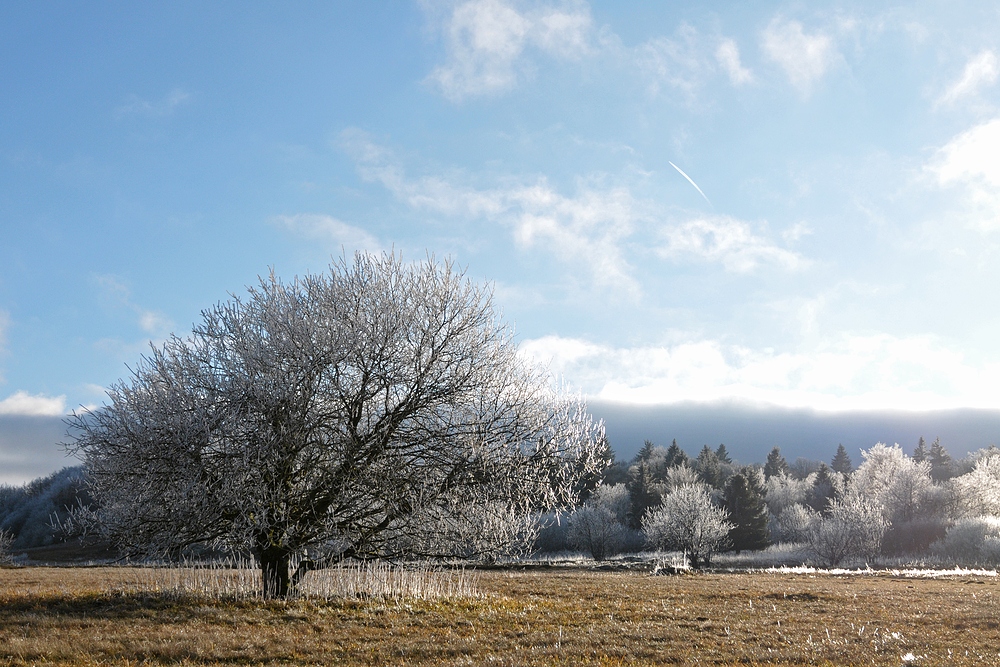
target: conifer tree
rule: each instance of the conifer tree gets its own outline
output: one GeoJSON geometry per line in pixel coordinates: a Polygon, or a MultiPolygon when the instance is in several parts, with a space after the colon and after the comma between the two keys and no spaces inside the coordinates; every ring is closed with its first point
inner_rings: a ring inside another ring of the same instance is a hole
{"type": "Polygon", "coordinates": [[[649,508],[659,505],[662,499],[662,494],[653,479],[649,467],[645,461],[640,461],[638,465],[632,469],[634,471],[629,486],[631,506],[629,517],[630,526],[635,529],[641,528],[643,517],[649,508]]]}
{"type": "Polygon", "coordinates": [[[722,484],[722,471],[719,459],[708,445],[704,445],[695,462],[695,467],[702,481],[709,486],[713,488],[720,488],[722,484]]]}
{"type": "Polygon", "coordinates": [[[723,463],[731,464],[732,461],[724,444],[720,444],[715,453],[720,462],[723,463]]]}
{"type": "Polygon", "coordinates": [[[806,504],[817,512],[825,514],[828,512],[830,501],[835,498],[835,487],[831,474],[832,470],[823,462],[817,472],[813,485],[806,493],[806,504]]]}
{"type": "Polygon", "coordinates": [[[837,450],[831,462],[831,466],[832,470],[843,475],[849,475],[853,469],[851,460],[842,444],[838,444],[837,450]]]}
{"type": "Polygon", "coordinates": [[[687,455],[678,445],[676,439],[673,439],[672,443],[667,450],[665,463],[668,468],[676,467],[688,463],[689,459],[687,455]]]}
{"type": "Polygon", "coordinates": [[[729,520],[734,526],[728,535],[733,549],[737,551],[764,549],[768,544],[768,516],[763,489],[753,482],[758,475],[748,475],[741,472],[731,477],[726,484],[724,492],[724,506],[729,514],[729,520]]]}
{"type": "Polygon", "coordinates": [[[766,479],[769,479],[770,477],[789,473],[789,467],[785,459],[780,452],[780,448],[776,446],[768,454],[763,470],[766,479]]]}
{"type": "Polygon", "coordinates": [[[643,446],[636,455],[636,462],[643,461],[649,462],[654,452],[655,446],[651,440],[645,439],[643,446]]]}
{"type": "Polygon", "coordinates": [[[915,463],[921,463],[928,460],[928,453],[924,438],[921,436],[918,441],[918,444],[914,451],[912,458],[915,463]]]}
{"type": "Polygon", "coordinates": [[[936,438],[929,449],[928,460],[931,464],[931,473],[932,479],[936,482],[941,482],[949,479],[953,476],[952,463],[952,458],[944,446],[940,444],[940,439],[936,438]]]}

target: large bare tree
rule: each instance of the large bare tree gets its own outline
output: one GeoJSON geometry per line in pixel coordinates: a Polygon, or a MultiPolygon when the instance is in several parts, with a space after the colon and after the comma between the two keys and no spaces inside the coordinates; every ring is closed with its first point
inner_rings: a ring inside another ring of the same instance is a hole
{"type": "Polygon", "coordinates": [[[333,264],[329,272],[283,282],[272,274],[242,298],[234,297],[207,310],[187,338],[173,337],[141,360],[131,376],[110,388],[105,406],[72,416],[69,449],[83,456],[100,510],[90,523],[134,554],[169,555],[200,544],[251,553],[260,565],[265,596],[285,596],[295,582],[289,559],[307,549],[331,550],[345,557],[478,557],[512,547],[524,533],[531,512],[573,505],[582,487],[610,463],[602,424],[594,422],[580,401],[565,398],[552,389],[549,379],[518,355],[512,332],[494,310],[490,291],[471,282],[449,262],[404,263],[398,256],[360,254],[333,264]]]}

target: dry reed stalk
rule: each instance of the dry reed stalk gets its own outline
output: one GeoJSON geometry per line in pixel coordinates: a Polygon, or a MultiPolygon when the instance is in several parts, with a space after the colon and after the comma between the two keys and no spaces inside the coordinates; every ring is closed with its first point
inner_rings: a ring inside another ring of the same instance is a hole
{"type": "MultiPolygon", "coordinates": [[[[435,567],[427,563],[399,564],[375,561],[346,563],[309,572],[298,586],[297,595],[304,598],[329,600],[336,599],[372,599],[398,601],[406,599],[428,600],[478,597],[476,572],[460,568],[435,567]]],[[[128,578],[114,587],[116,591],[124,593],[191,595],[216,599],[258,599],[261,595],[260,570],[250,561],[229,560],[219,563],[185,563],[179,566],[133,568],[128,578]]]]}

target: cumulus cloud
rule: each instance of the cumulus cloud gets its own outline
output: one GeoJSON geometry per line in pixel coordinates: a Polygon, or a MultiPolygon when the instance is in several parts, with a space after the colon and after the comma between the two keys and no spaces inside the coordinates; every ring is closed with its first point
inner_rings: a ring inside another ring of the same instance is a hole
{"type": "Polygon", "coordinates": [[[751,71],[742,65],[738,46],[734,40],[727,38],[721,41],[715,53],[716,59],[728,76],[731,83],[735,86],[741,86],[749,83],[753,81],[753,75],[751,71]]]}
{"type": "Polygon", "coordinates": [[[712,340],[692,340],[671,345],[622,348],[555,336],[525,341],[520,352],[535,361],[549,365],[550,370],[594,398],[640,404],[669,404],[687,401],[708,402],[728,399],[823,410],[993,408],[1000,403],[1000,388],[995,381],[1000,363],[977,364],[929,336],[854,335],[846,334],[803,351],[782,352],[753,349],[712,340]]]}
{"type": "Polygon", "coordinates": [[[188,102],[192,98],[189,93],[179,88],[175,88],[162,98],[158,100],[147,100],[133,94],[128,97],[125,102],[115,109],[115,117],[119,119],[131,116],[164,117],[172,114],[180,107],[188,102]]]}
{"type": "Polygon", "coordinates": [[[994,50],[985,50],[969,60],[964,69],[961,77],[950,86],[938,100],[938,105],[951,105],[963,98],[973,96],[983,88],[995,84],[1000,74],[1000,64],[994,50]]]}
{"type": "Polygon", "coordinates": [[[46,396],[42,394],[32,395],[24,391],[19,391],[4,399],[0,403],[0,415],[11,416],[31,416],[35,417],[60,416],[67,414],[66,405],[66,397],[62,395],[55,397],[46,396]]]}
{"type": "Polygon", "coordinates": [[[358,250],[377,251],[383,247],[376,238],[361,228],[353,226],[327,215],[318,214],[280,215],[273,219],[273,223],[296,234],[331,243],[348,251],[358,250]]]}
{"type": "Polygon", "coordinates": [[[373,143],[363,132],[349,131],[342,135],[344,148],[355,158],[363,178],[380,183],[408,206],[451,216],[486,219],[502,225],[509,229],[515,242],[522,248],[541,248],[552,252],[557,258],[580,267],[589,273],[594,283],[624,289],[634,295],[638,293],[638,284],[630,274],[630,267],[624,256],[622,242],[633,232],[634,222],[640,216],[628,188],[616,187],[601,189],[581,186],[575,196],[562,195],[543,178],[490,189],[476,189],[439,176],[410,178],[390,151],[373,143]]]}
{"type": "Polygon", "coordinates": [[[790,82],[804,94],[808,94],[814,83],[823,77],[840,56],[830,36],[819,32],[807,35],[801,22],[774,17],[761,35],[761,47],[765,55],[783,69],[790,82]]]}
{"type": "Polygon", "coordinates": [[[973,225],[984,231],[991,231],[1000,228],[1000,162],[997,158],[1000,153],[1000,118],[995,118],[974,127],[956,136],[937,152],[926,169],[941,187],[958,187],[964,190],[973,215],[973,225]]]}
{"type": "Polygon", "coordinates": [[[666,227],[663,231],[664,244],[656,250],[660,255],[667,258],[693,257],[705,261],[721,263],[727,270],[742,273],[753,271],[763,264],[776,265],[790,270],[801,269],[808,262],[797,253],[778,247],[764,238],[755,234],[748,223],[728,216],[714,216],[692,220],[666,227]]]}
{"type": "Polygon", "coordinates": [[[449,100],[457,102],[470,97],[504,92],[514,87],[525,70],[525,53],[530,48],[563,60],[579,58],[590,50],[592,21],[588,6],[582,2],[560,6],[542,6],[522,12],[512,4],[501,0],[470,0],[456,5],[445,21],[444,32],[448,56],[446,63],[434,69],[429,78],[449,100]]]}

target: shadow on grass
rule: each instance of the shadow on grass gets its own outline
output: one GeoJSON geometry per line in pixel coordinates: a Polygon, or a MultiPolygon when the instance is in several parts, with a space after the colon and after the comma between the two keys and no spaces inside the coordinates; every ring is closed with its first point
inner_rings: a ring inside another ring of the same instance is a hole
{"type": "MultiPolygon", "coordinates": [[[[173,624],[190,620],[203,620],[223,614],[260,612],[287,616],[288,611],[306,606],[316,606],[315,602],[299,600],[258,600],[214,598],[170,593],[155,593],[110,592],[106,593],[15,595],[0,596],[0,626],[23,623],[26,616],[82,620],[94,619],[127,621],[140,619],[167,624],[173,624]]],[[[354,600],[344,600],[318,603],[323,606],[336,608],[344,611],[361,606],[362,602],[354,600]]]]}

